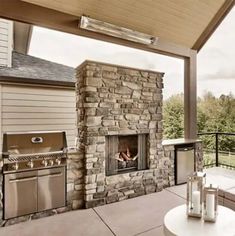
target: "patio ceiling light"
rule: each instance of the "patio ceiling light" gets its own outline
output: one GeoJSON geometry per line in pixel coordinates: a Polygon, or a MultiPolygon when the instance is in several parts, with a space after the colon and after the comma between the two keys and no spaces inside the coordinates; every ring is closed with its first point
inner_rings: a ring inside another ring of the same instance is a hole
{"type": "Polygon", "coordinates": [[[148,45],[156,45],[158,38],[144,33],[139,32],[129,29],[121,27],[108,23],[97,20],[84,16],[82,16],[80,20],[80,24],[79,25],[81,29],[83,29],[108,35],[127,40],[131,41],[148,45]]]}

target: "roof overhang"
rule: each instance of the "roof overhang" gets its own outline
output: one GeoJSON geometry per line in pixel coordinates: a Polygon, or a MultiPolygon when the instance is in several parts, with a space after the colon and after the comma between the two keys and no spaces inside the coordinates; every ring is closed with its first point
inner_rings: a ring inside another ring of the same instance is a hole
{"type": "Polygon", "coordinates": [[[184,0],[171,0],[167,1],[163,0],[148,1],[144,0],[136,1],[123,1],[89,0],[27,0],[22,1],[16,0],[0,0],[0,17],[49,28],[69,33],[132,47],[178,57],[190,57],[192,49],[198,52],[234,5],[235,0],[214,0],[206,1],[184,0]],[[143,45],[133,42],[98,33],[88,31],[78,28],[78,24],[79,20],[82,15],[86,15],[95,19],[105,22],[155,36],[159,38],[157,45],[143,45]]]}
{"type": "Polygon", "coordinates": [[[29,49],[31,37],[32,35],[32,29],[33,29],[32,25],[15,21],[14,24],[13,28],[14,30],[14,44],[13,46],[14,50],[20,53],[27,54],[29,49]]]}

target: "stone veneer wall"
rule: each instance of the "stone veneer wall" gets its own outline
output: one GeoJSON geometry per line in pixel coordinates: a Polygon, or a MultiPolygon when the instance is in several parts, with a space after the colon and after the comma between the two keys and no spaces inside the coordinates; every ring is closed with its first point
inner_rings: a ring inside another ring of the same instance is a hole
{"type": "Polygon", "coordinates": [[[2,221],[3,213],[3,207],[2,196],[3,198],[2,190],[3,192],[2,186],[3,182],[2,169],[2,160],[0,160],[0,226],[5,226],[34,219],[42,218],[43,217],[61,213],[66,211],[78,209],[83,208],[84,204],[84,189],[83,191],[84,185],[84,164],[83,155],[75,151],[68,153],[67,168],[67,206],[60,208],[41,212],[24,216],[18,217],[11,219],[2,221]]]}
{"type": "Polygon", "coordinates": [[[76,87],[78,118],[78,149],[84,153],[85,167],[85,184],[84,188],[85,196],[85,207],[92,207],[125,199],[161,190],[163,188],[162,175],[164,171],[162,159],[162,91],[163,84],[162,81],[163,73],[123,67],[115,65],[86,61],[77,68],[77,78],[76,87]],[[109,135],[130,134],[140,134],[142,133],[148,133],[148,152],[147,156],[149,169],[145,170],[111,176],[105,176],[105,136],[109,135]]]}
{"type": "MultiPolygon", "coordinates": [[[[163,187],[166,187],[175,185],[174,167],[175,165],[174,159],[175,157],[175,145],[163,145],[163,156],[162,161],[164,162],[162,166],[163,166],[164,169],[163,174],[163,187]]],[[[202,171],[203,169],[203,147],[202,142],[196,142],[194,143],[195,151],[196,167],[196,171],[202,171]]]]}
{"type": "Polygon", "coordinates": [[[163,160],[165,168],[165,172],[163,177],[163,181],[164,187],[173,186],[175,185],[174,168],[174,164],[175,164],[174,160],[175,156],[174,150],[175,152],[175,146],[173,145],[168,145],[164,146],[163,144],[163,160]]]}
{"type": "Polygon", "coordinates": [[[68,154],[67,167],[67,206],[68,208],[73,210],[81,208],[85,207],[84,206],[84,182],[85,166],[83,156],[81,153],[77,152],[72,152],[68,154]]]}

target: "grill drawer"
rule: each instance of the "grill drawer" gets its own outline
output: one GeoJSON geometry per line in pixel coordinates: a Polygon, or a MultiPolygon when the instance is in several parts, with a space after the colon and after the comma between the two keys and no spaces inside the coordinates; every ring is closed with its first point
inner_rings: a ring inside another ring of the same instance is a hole
{"type": "Polygon", "coordinates": [[[33,213],[37,211],[37,171],[30,171],[30,172],[11,174],[6,174],[4,177],[4,193],[5,191],[4,200],[4,218],[6,219],[28,214],[33,213]]]}
{"type": "Polygon", "coordinates": [[[56,208],[61,207],[65,205],[65,168],[56,168],[52,169],[42,170],[38,172],[38,211],[42,211],[48,209],[56,208]]]}

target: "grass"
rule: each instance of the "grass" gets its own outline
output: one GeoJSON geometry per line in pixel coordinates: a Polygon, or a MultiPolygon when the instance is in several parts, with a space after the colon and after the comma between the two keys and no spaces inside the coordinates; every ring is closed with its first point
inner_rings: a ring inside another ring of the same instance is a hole
{"type": "MultiPolygon", "coordinates": [[[[223,152],[219,152],[219,156],[218,161],[219,159],[219,165],[221,166],[226,165],[233,166],[231,167],[235,168],[235,153],[233,152],[234,153],[223,152]]],[[[209,151],[204,151],[204,165],[215,165],[216,161],[216,157],[215,152],[209,151]]]]}

